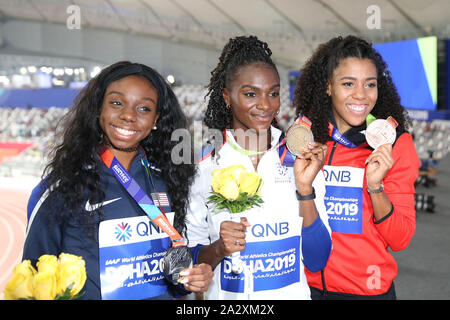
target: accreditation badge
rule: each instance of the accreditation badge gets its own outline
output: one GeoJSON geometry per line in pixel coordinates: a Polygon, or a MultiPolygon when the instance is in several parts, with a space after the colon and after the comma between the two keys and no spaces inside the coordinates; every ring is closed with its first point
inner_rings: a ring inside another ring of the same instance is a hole
{"type": "Polygon", "coordinates": [[[344,166],[331,166],[325,165],[324,169],[326,185],[326,192],[324,200],[329,220],[329,225],[333,232],[361,234],[363,226],[363,191],[364,169],[344,166]]]}
{"type": "MultiPolygon", "coordinates": [[[[99,228],[99,259],[100,279],[102,299],[107,300],[138,300],[151,298],[164,294],[167,290],[167,284],[163,271],[163,260],[166,253],[171,246],[171,240],[163,230],[153,224],[147,216],[140,216],[127,218],[102,221],[99,228]]],[[[173,221],[173,212],[166,214],[169,221],[173,221]]]]}
{"type": "Polygon", "coordinates": [[[221,290],[233,293],[249,293],[280,289],[300,282],[300,266],[301,252],[300,245],[302,218],[298,217],[269,218],[266,216],[261,217],[247,216],[248,220],[251,225],[247,230],[245,250],[241,252],[241,258],[245,266],[245,270],[242,274],[237,274],[232,271],[232,259],[227,257],[222,260],[220,267],[220,284],[221,290]]]}

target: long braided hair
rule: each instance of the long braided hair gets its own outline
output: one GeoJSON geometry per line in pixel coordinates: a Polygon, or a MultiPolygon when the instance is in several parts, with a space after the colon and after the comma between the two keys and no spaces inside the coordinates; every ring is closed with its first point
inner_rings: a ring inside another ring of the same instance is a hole
{"type": "MultiPolygon", "coordinates": [[[[241,36],[230,39],[223,49],[217,67],[211,73],[211,77],[206,96],[210,97],[204,119],[206,125],[211,128],[223,130],[231,125],[232,119],[232,111],[228,108],[223,98],[223,90],[231,84],[235,77],[239,68],[255,63],[261,62],[273,68],[278,73],[277,69],[271,58],[272,53],[267,43],[261,41],[255,36],[241,36]]],[[[274,119],[273,125],[277,125],[274,119]]]]}

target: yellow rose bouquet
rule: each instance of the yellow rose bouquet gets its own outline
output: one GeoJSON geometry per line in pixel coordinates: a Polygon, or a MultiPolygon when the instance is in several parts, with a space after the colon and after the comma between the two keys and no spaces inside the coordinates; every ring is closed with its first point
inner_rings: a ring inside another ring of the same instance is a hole
{"type": "MultiPolygon", "coordinates": [[[[211,183],[213,191],[211,195],[207,198],[207,203],[214,205],[213,212],[228,210],[232,221],[239,222],[240,218],[235,213],[242,212],[255,206],[260,206],[263,202],[259,195],[263,182],[259,174],[255,172],[247,172],[243,165],[233,165],[223,169],[213,170],[211,183]]],[[[232,252],[231,259],[232,264],[231,269],[234,273],[239,274],[243,272],[245,268],[245,264],[240,257],[240,252],[232,252]]]]}
{"type": "Polygon", "coordinates": [[[85,262],[81,257],[70,254],[61,253],[59,259],[53,255],[42,255],[36,264],[37,270],[32,266],[30,260],[25,260],[14,268],[12,277],[5,288],[4,294],[5,300],[70,300],[79,298],[85,293],[80,293],[85,284],[86,278],[85,262]]]}
{"type": "Polygon", "coordinates": [[[255,172],[247,172],[243,165],[233,165],[226,168],[214,170],[212,173],[212,178],[211,183],[213,191],[211,195],[207,199],[208,203],[214,204],[214,208],[212,210],[215,212],[226,209],[231,213],[239,213],[255,206],[260,206],[263,202],[259,195],[263,183],[259,174],[255,172]]]}

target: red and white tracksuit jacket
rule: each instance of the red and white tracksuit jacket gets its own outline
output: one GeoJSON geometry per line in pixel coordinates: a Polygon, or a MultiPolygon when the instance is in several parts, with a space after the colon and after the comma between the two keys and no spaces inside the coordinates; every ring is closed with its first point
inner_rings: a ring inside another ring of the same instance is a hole
{"type": "Polygon", "coordinates": [[[373,209],[370,196],[366,189],[365,162],[372,151],[366,142],[355,148],[348,148],[334,141],[327,142],[328,150],[324,168],[326,177],[327,193],[325,197],[325,203],[332,232],[333,249],[326,266],[322,271],[313,273],[304,268],[309,285],[318,289],[333,292],[361,295],[378,295],[387,292],[397,274],[397,265],[393,257],[388,250],[399,251],[407,247],[415,231],[414,183],[418,177],[419,159],[416,153],[411,134],[404,133],[399,136],[394,145],[392,153],[394,164],[383,181],[385,191],[393,206],[393,210],[384,218],[379,221],[375,221],[373,215],[373,209]]]}

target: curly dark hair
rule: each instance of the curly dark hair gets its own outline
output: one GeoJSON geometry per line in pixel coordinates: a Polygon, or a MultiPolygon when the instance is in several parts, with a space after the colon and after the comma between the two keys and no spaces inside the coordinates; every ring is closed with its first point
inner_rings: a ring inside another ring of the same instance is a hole
{"type": "Polygon", "coordinates": [[[331,99],[327,94],[327,84],[331,79],[334,71],[342,60],[351,57],[371,60],[375,65],[377,72],[378,99],[374,107],[371,112],[375,117],[385,119],[392,115],[398,122],[397,132],[405,132],[408,128],[409,124],[409,120],[406,109],[400,104],[400,99],[386,64],[381,56],[372,46],[369,42],[355,36],[350,35],[344,38],[339,36],[332,39],[327,42],[320,45],[301,70],[301,74],[298,80],[294,94],[293,105],[296,109],[296,115],[306,115],[312,122],[312,131],[316,141],[323,143],[330,140],[328,128],[328,119],[332,111],[332,103],[331,99]]]}
{"type": "MultiPolygon", "coordinates": [[[[217,67],[211,73],[211,77],[206,96],[210,97],[204,119],[206,125],[210,128],[222,130],[231,126],[232,118],[232,114],[231,110],[227,108],[226,104],[223,98],[223,90],[231,84],[239,68],[255,63],[263,63],[273,68],[278,73],[277,69],[271,58],[272,53],[267,43],[261,41],[255,36],[240,36],[230,39],[223,49],[217,67]]],[[[277,124],[274,119],[273,124],[277,124]]]]}
{"type": "MultiPolygon", "coordinates": [[[[185,232],[185,220],[189,190],[195,174],[195,166],[191,164],[183,164],[175,165],[171,159],[171,150],[178,143],[170,139],[173,130],[181,128],[187,128],[187,120],[173,91],[157,71],[145,65],[125,61],[121,61],[104,68],[95,78],[91,79],[87,85],[75,98],[73,106],[63,120],[62,142],[53,149],[54,156],[44,170],[43,177],[46,176],[47,184],[52,187],[51,194],[64,202],[66,210],[54,210],[52,219],[60,223],[71,217],[80,222],[88,222],[94,217],[76,214],[88,196],[90,203],[103,201],[105,196],[99,185],[100,181],[100,163],[97,155],[100,148],[105,142],[102,129],[99,124],[99,116],[105,92],[110,83],[131,75],[144,76],[155,88],[158,94],[157,111],[160,115],[156,124],[158,129],[151,132],[140,144],[145,151],[149,162],[156,165],[161,170],[161,174],[167,186],[172,203],[172,208],[175,212],[174,225],[180,233],[185,232]],[[89,190],[87,196],[85,190],[89,190]]],[[[102,213],[98,211],[98,220],[102,220],[102,213]]]]}

